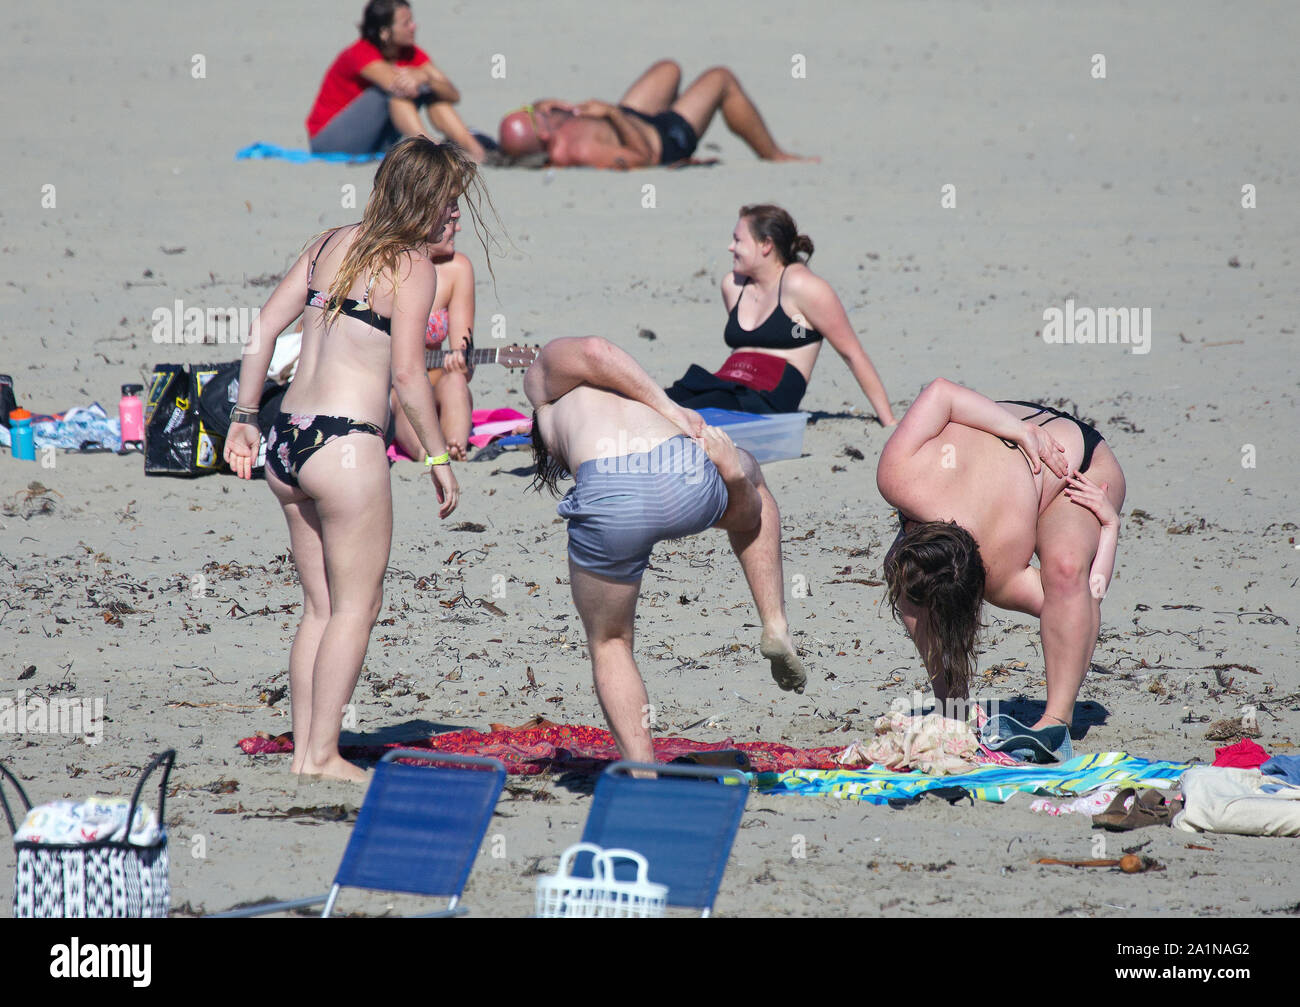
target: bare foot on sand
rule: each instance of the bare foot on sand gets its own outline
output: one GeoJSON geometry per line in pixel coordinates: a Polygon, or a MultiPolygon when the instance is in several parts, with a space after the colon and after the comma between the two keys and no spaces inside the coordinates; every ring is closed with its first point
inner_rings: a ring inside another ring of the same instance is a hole
{"type": "Polygon", "coordinates": [[[369,778],[369,773],[339,756],[337,756],[321,764],[315,764],[305,760],[300,774],[300,780],[307,782],[321,780],[340,780],[357,783],[365,783],[369,778]]]}
{"type": "Polygon", "coordinates": [[[788,632],[780,635],[764,631],[760,644],[760,654],[769,659],[772,677],[782,690],[803,694],[806,681],[806,674],[788,632]]]}
{"type": "Polygon", "coordinates": [[[781,151],[773,156],[770,160],[780,162],[821,163],[821,158],[817,156],[802,156],[781,151]]]}

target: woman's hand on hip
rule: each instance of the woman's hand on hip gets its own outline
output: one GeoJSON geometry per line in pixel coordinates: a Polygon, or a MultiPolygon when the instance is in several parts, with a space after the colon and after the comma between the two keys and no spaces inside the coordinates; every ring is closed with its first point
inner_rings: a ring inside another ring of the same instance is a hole
{"type": "Polygon", "coordinates": [[[1045,464],[1058,478],[1064,478],[1069,470],[1064,446],[1043,428],[1031,423],[1023,423],[1022,436],[1019,441],[1031,461],[1033,472],[1037,475],[1041,469],[1040,462],[1045,464]]]}

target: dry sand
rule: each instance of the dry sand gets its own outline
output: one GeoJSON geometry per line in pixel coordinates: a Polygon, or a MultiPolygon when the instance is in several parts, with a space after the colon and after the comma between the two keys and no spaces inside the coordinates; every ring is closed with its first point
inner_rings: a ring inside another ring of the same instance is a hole
{"type": "MultiPolygon", "coordinates": [[[[478,266],[480,345],[501,313],[510,340],[599,333],[634,353],[661,380],[723,358],[718,282],[737,205],[771,198],[787,206],[818,245],[813,265],[839,292],[900,413],[926,381],[941,374],[992,394],[1066,402],[1099,425],[1128,473],[1128,515],[1094,665],[1081,693],[1075,750],[1209,761],[1206,725],[1254,702],[1267,749],[1291,753],[1300,729],[1295,547],[1297,158],[1293,7],[1202,3],[1009,9],[1002,5],[748,3],[744,13],[676,0],[660,4],[418,5],[419,41],[462,88],[466,120],[489,127],[505,109],[541,94],[615,99],[636,69],[665,54],[680,59],[688,78],[716,62],[734,67],[783,145],[824,157],[820,167],[760,164],[717,122],[703,144],[721,165],[678,172],[488,171],[485,179],[517,250],[495,260],[496,286],[467,230],[462,243],[478,266]],[[1037,336],[1045,307],[1149,306],[1155,331],[1148,355],[1118,347],[1048,346],[1037,336]],[[956,208],[940,208],[940,186],[956,186],[956,208]],[[1242,185],[1256,185],[1258,209],[1242,208],[1242,185]],[[1106,79],[1090,76],[1092,54],[1105,54],[1106,79]],[[807,56],[807,78],[791,77],[793,54],[807,56]],[[490,76],[496,53],[506,55],[507,79],[490,76]]],[[[158,306],[256,307],[313,231],[357,218],[339,205],[345,184],[364,202],[373,168],[232,161],[235,149],[257,140],[303,145],[302,123],[325,65],[350,38],[360,3],[235,3],[199,9],[151,4],[29,6],[0,18],[11,85],[3,168],[0,370],[13,373],[22,404],[49,410],[98,399],[111,409],[121,383],[144,378],[155,362],[233,359],[231,346],[155,346],[149,321],[158,306]]],[[[37,799],[125,792],[150,752],[178,749],[170,801],[173,906],[195,912],[323,889],[347,838],[348,824],[277,814],[356,799],[331,787],[296,790],[284,757],[246,758],[234,745],[241,736],[289,729],[286,699],[265,706],[263,691],[283,685],[299,599],[282,519],[263,483],[145,479],[138,458],[60,455],[53,470],[0,458],[1,693],[105,698],[108,722],[97,746],[63,735],[0,736],[0,753],[37,799]]],[[[849,742],[925,677],[905,634],[880,608],[879,565],[893,525],[873,479],[884,434],[842,362],[826,351],[804,405],[814,413],[801,458],[765,470],[784,513],[786,578],[806,577],[808,596],[789,598],[791,621],[811,674],[804,696],[779,693],[759,656],[752,604],[721,532],[660,549],[644,584],[637,652],[664,733],[781,741],[808,747],[849,742]]],[[[902,811],[831,799],[752,796],[716,908],[724,915],[1234,915],[1296,912],[1294,840],[1205,837],[1152,829],[1135,836],[1168,870],[1135,876],[1032,865],[1037,856],[1093,857],[1087,821],[1031,814],[1028,800],[950,808],[935,801],[902,811]]],[[[601,723],[563,565],[565,535],[550,499],[525,493],[529,460],[516,454],[460,467],[461,510],[440,525],[424,471],[406,463],[392,470],[397,524],[385,605],[356,694],[359,737],[387,739],[544,715],[574,723],[601,723]],[[495,575],[507,580],[502,617],[442,601],[489,596],[495,575]]],[[[589,781],[528,779],[503,802],[490,834],[504,837],[504,858],[480,857],[466,899],[482,916],[529,912],[534,874],[577,837],[589,803],[589,781]]],[[[1037,626],[991,609],[979,690],[1032,713],[1044,695],[1037,626]]],[[[518,375],[483,368],[473,383],[478,405],[523,405],[518,375]]],[[[357,894],[346,907],[375,914],[401,902],[357,894]]],[[[12,848],[0,843],[0,879],[13,870],[12,848]]]]}

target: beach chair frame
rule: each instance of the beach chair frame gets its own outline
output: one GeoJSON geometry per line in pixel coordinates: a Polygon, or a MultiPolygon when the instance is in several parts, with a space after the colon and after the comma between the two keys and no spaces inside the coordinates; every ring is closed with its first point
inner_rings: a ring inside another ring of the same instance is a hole
{"type": "Polygon", "coordinates": [[[621,761],[608,766],[599,779],[580,841],[602,846],[632,849],[646,856],[650,866],[650,880],[668,884],[667,905],[701,910],[701,917],[710,917],[748,798],[750,780],[737,769],[667,763],[650,764],[621,761]],[[695,794],[691,789],[675,785],[682,780],[717,781],[721,791],[701,790],[697,796],[712,798],[716,828],[704,838],[686,828],[674,828],[682,817],[679,813],[695,794]],[[664,860],[674,861],[670,850],[681,852],[685,844],[698,845],[702,837],[707,840],[706,856],[696,859],[691,891],[684,895],[680,883],[675,896],[669,866],[664,860]],[[619,806],[633,803],[664,806],[653,818],[653,835],[642,835],[638,846],[638,829],[623,816],[627,809],[619,806]],[[634,778],[631,774],[639,769],[656,773],[657,779],[634,778]]]}
{"type": "Polygon", "coordinates": [[[433,897],[449,897],[447,909],[424,915],[420,918],[446,917],[466,914],[467,910],[459,902],[490,822],[506,777],[505,766],[496,759],[441,753],[436,751],[403,749],[388,752],[380,761],[354,825],[330,891],[321,895],[247,907],[216,914],[214,918],[243,918],[310,907],[324,903],[321,918],[330,917],[340,890],[346,886],[376,891],[397,891],[433,897]],[[461,862],[457,867],[455,880],[449,885],[450,891],[432,891],[417,887],[399,888],[361,883],[356,871],[365,863],[363,848],[376,817],[382,819],[389,812],[372,804],[372,799],[387,781],[386,765],[399,759],[434,764],[418,772],[433,774],[439,771],[461,773],[461,769],[447,768],[440,764],[451,764],[484,777],[481,792],[475,794],[477,815],[456,838],[461,862]]]}

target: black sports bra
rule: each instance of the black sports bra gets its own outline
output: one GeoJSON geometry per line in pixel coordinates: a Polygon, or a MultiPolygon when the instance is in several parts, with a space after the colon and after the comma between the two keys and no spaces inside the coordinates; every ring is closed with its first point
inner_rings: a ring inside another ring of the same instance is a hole
{"type": "MultiPolygon", "coordinates": [[[[342,300],[341,313],[362,321],[391,337],[391,319],[378,314],[369,303],[371,291],[376,277],[372,275],[363,298],[359,300],[349,298],[342,300]]],[[[306,305],[329,310],[332,305],[327,292],[312,289],[311,282],[316,262],[325,247],[337,231],[330,234],[322,244],[310,265],[307,279],[308,287],[306,305]]]]}
{"type": "Polygon", "coordinates": [[[810,327],[797,326],[781,308],[781,292],[785,270],[783,269],[778,286],[778,298],[776,306],[768,317],[753,330],[745,330],[738,321],[738,306],[749,281],[747,277],[729,315],[724,334],[724,340],[727,346],[733,349],[750,347],[762,349],[794,349],[823,339],[822,335],[810,327]]]}

